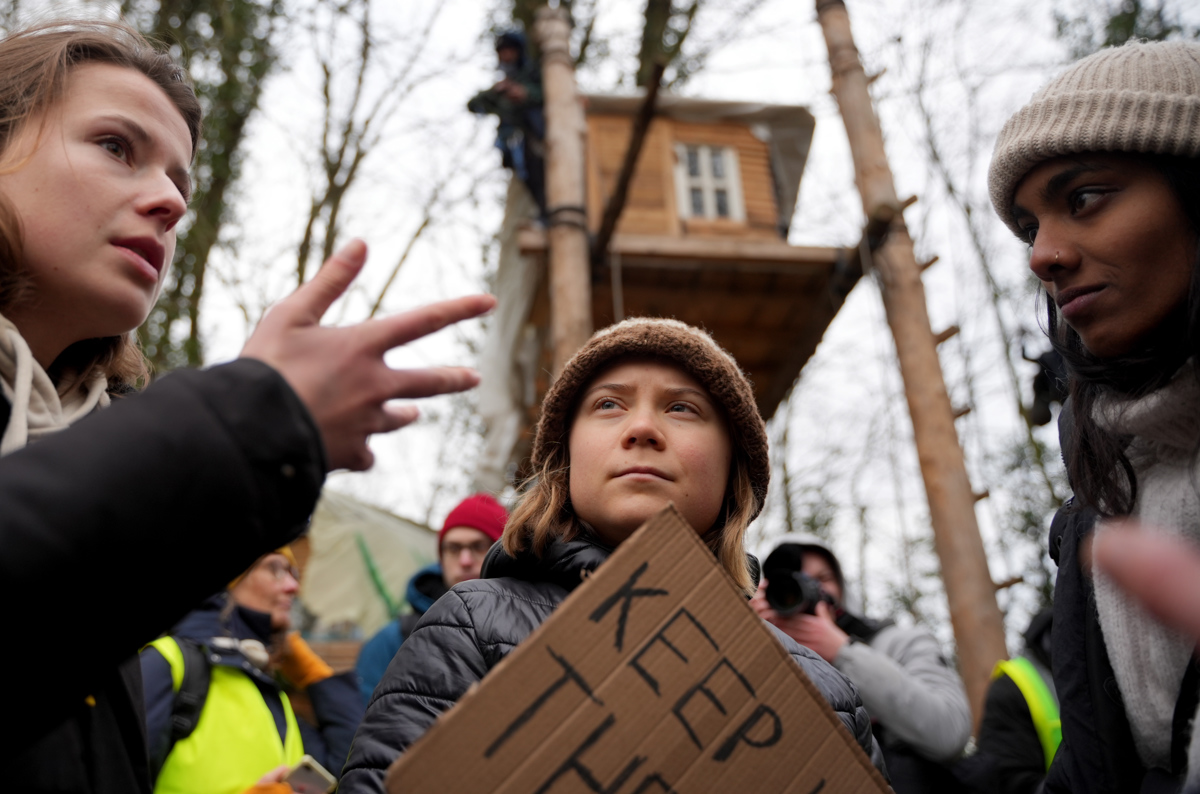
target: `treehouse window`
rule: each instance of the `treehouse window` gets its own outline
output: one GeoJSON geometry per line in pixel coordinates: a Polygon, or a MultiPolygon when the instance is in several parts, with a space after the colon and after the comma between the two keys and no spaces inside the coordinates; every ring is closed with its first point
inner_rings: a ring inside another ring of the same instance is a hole
{"type": "Polygon", "coordinates": [[[682,218],[745,220],[736,152],[733,148],[678,144],[677,149],[676,182],[680,214],[682,218]]]}

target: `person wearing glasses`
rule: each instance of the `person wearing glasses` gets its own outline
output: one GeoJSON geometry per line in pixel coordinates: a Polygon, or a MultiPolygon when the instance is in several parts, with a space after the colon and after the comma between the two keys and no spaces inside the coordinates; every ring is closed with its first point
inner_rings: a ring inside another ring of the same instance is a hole
{"type": "Polygon", "coordinates": [[[292,603],[299,588],[299,574],[291,549],[286,546],[261,558],[225,590],[185,617],[168,635],[153,641],[141,654],[149,751],[156,792],[243,792],[262,780],[296,765],[306,754],[326,768],[338,773],[363,712],[352,673],[336,675],[295,632],[290,632],[292,603]],[[288,694],[304,693],[311,704],[315,726],[297,716],[288,694]]]}
{"type": "Polygon", "coordinates": [[[393,619],[365,643],[359,654],[356,669],[364,706],[369,702],[372,694],[402,643],[433,603],[456,584],[479,578],[484,557],[494,542],[500,538],[508,516],[506,510],[491,495],[479,493],[467,497],[451,511],[438,535],[439,562],[420,569],[409,581],[405,595],[410,611],[393,619]]]}

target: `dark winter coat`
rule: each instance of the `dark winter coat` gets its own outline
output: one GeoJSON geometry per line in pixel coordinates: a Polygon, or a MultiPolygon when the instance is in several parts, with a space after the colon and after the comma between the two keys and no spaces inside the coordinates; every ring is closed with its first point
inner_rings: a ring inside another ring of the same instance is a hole
{"type": "MultiPolygon", "coordinates": [[[[213,664],[242,670],[258,687],[282,740],[286,740],[286,717],[282,700],[285,695],[276,679],[260,671],[236,648],[217,647],[210,642],[215,637],[258,640],[268,647],[273,639],[270,614],[238,606],[226,611],[228,595],[223,594],[209,598],[201,608],[190,613],[169,633],[173,637],[189,639],[205,646],[216,660],[213,664]]],[[[313,756],[324,768],[337,772],[345,761],[351,741],[363,715],[355,674],[345,672],[312,684],[306,690],[317,722],[316,726],[297,718],[305,754],[313,756]]],[[[140,654],[150,756],[160,768],[170,751],[171,718],[175,700],[170,663],[153,647],[148,647],[140,654]]]]}
{"type": "Polygon", "coordinates": [[[411,632],[420,618],[447,590],[440,564],[434,564],[422,568],[410,578],[406,591],[406,601],[412,607],[411,611],[389,622],[361,647],[356,666],[364,707],[368,703],[375,688],[404,640],[411,632]]]}
{"type": "MultiPolygon", "coordinates": [[[[1050,554],[1058,566],[1054,605],[1052,640],[1053,675],[1060,704],[1063,739],[1046,778],[1044,790],[1048,794],[1079,792],[1098,794],[1134,792],[1178,792],[1180,781],[1160,770],[1145,771],[1136,750],[1123,701],[1107,652],[1090,577],[1084,573],[1080,558],[1082,544],[1091,534],[1098,515],[1090,508],[1070,500],[1054,516],[1049,537],[1050,554]]],[[[1172,763],[1177,771],[1185,770],[1190,721],[1196,709],[1200,680],[1194,660],[1185,676],[1173,719],[1172,763]]],[[[1060,440],[1064,450],[1070,452],[1070,402],[1060,413],[1060,440]]]]}
{"type": "MultiPolygon", "coordinates": [[[[976,753],[957,764],[956,771],[970,790],[976,794],[1035,794],[1040,791],[1046,775],[1045,753],[1025,695],[1010,676],[1000,675],[994,679],[988,688],[984,711],[979,727],[976,753]]],[[[1025,634],[1026,656],[1047,677],[1052,666],[1051,655],[1047,652],[1052,634],[1050,614],[1047,610],[1036,617],[1025,634]]]]}
{"type": "MultiPolygon", "coordinates": [[[[7,604],[4,630],[14,647],[0,657],[0,680],[6,681],[0,742],[0,777],[6,790],[26,792],[148,792],[150,788],[138,650],[265,553],[295,538],[308,518],[323,482],[325,463],[319,433],[300,400],[278,374],[260,362],[245,360],[204,371],[184,371],[165,376],[143,393],[114,401],[110,408],[0,460],[0,603],[7,604]]],[[[10,406],[0,399],[0,417],[6,425],[10,406]]]]}
{"type": "MultiPolygon", "coordinates": [[[[1097,516],[1089,508],[1075,508],[1070,502],[1055,516],[1050,533],[1050,553],[1059,567],[1056,585],[1052,639],[1054,678],[1060,703],[1063,740],[1048,773],[1044,790],[1048,794],[1086,791],[1101,794],[1124,792],[1178,792],[1180,781],[1160,770],[1145,771],[1137,754],[1121,694],[1105,646],[1090,578],[1080,568],[1080,546],[1092,531],[1097,516]]],[[[1190,720],[1195,711],[1200,680],[1195,662],[1191,664],[1184,679],[1173,720],[1172,762],[1179,773],[1185,769],[1190,720]]]]}
{"type": "MultiPolygon", "coordinates": [[[[401,648],[377,688],[352,747],[339,788],[340,793],[382,792],[386,769],[475,683],[479,681],[547,618],[581,581],[581,572],[597,569],[612,551],[585,539],[567,542],[555,541],[540,560],[528,552],[513,560],[498,545],[487,555],[481,579],[458,584],[430,609],[401,648]]],[[[843,723],[876,764],[882,767],[882,757],[871,733],[870,720],[851,682],[818,657],[775,629],[774,633],[829,701],[843,723]]]]}

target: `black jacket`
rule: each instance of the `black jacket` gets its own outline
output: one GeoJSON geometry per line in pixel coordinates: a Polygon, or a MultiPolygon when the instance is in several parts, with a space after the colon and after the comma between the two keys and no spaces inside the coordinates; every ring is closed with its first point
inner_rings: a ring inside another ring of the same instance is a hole
{"type": "MultiPolygon", "coordinates": [[[[1080,557],[1082,544],[1092,531],[1098,515],[1091,508],[1069,499],[1052,520],[1048,549],[1058,568],[1053,609],[1052,653],[1053,675],[1060,704],[1063,739],[1047,775],[1044,790],[1048,794],[1079,792],[1098,794],[1176,792],[1180,787],[1180,781],[1160,770],[1145,771],[1136,751],[1122,697],[1107,652],[1090,577],[1083,570],[1080,557]]],[[[1196,710],[1200,680],[1194,660],[1185,676],[1173,719],[1172,763],[1177,774],[1185,769],[1189,722],[1196,710]]],[[[1060,414],[1060,442],[1066,455],[1071,448],[1071,418],[1069,401],[1060,414]]]]}
{"type": "Polygon", "coordinates": [[[1177,702],[1173,723],[1172,757],[1174,776],[1159,770],[1145,771],[1137,754],[1122,697],[1106,650],[1091,581],[1080,569],[1080,543],[1091,534],[1097,515],[1089,508],[1076,508],[1069,503],[1055,516],[1050,533],[1051,554],[1060,568],[1056,582],[1052,639],[1054,679],[1060,703],[1063,740],[1048,773],[1044,789],[1047,794],[1085,791],[1100,794],[1131,792],[1178,792],[1181,781],[1174,778],[1185,769],[1189,722],[1196,710],[1199,678],[1195,662],[1190,665],[1177,702]]]}
{"type": "Polygon", "coordinates": [[[141,677],[136,655],[139,649],[268,551],[292,540],[304,526],[319,493],[326,465],[318,431],[298,397],[278,374],[260,362],[245,360],[204,371],[183,371],[164,377],[144,393],[113,401],[115,405],[27,448],[0,459],[0,603],[7,604],[4,629],[11,646],[0,658],[4,719],[0,721],[0,779],[10,791],[130,792],[149,791],[141,677]]]}
{"type": "MultiPolygon", "coordinates": [[[[286,715],[282,700],[285,695],[278,681],[255,667],[238,649],[213,645],[211,638],[256,639],[268,647],[273,638],[270,614],[239,606],[226,610],[228,594],[222,593],[207,600],[202,607],[188,614],[170,633],[172,637],[189,639],[207,647],[212,664],[242,670],[259,689],[282,740],[286,740],[286,715]]],[[[352,739],[364,712],[354,673],[348,672],[316,682],[306,689],[317,723],[315,727],[297,714],[297,721],[305,754],[313,756],[322,766],[336,773],[344,762],[352,739]]],[[[159,769],[170,751],[171,720],[175,699],[170,665],[154,647],[141,651],[140,660],[142,670],[149,752],[159,769]]]]}
{"type": "MultiPolygon", "coordinates": [[[[954,769],[974,794],[1036,794],[1040,792],[1046,775],[1045,754],[1026,698],[1014,680],[1007,675],[999,675],[989,686],[977,738],[975,754],[961,760],[954,769]]],[[[1052,623],[1049,609],[1036,615],[1024,636],[1026,648],[1024,655],[1040,670],[1052,670],[1052,659],[1049,653],[1052,623]]]]}
{"type": "MultiPolygon", "coordinates": [[[[598,568],[612,551],[583,538],[569,542],[555,541],[540,560],[528,552],[513,560],[497,544],[484,562],[483,578],[456,585],[430,609],[400,649],[376,690],[353,744],[339,788],[339,793],[382,792],[386,769],[450,707],[550,616],[580,582],[582,572],[598,568]]],[[[871,732],[870,718],[851,682],[815,654],[774,629],[775,634],[833,706],[841,721],[880,768],[883,760],[871,732]]]]}

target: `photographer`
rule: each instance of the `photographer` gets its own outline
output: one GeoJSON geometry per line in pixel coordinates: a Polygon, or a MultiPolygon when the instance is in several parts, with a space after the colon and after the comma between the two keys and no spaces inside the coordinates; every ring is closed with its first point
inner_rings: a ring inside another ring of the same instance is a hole
{"type": "Polygon", "coordinates": [[[765,559],[759,590],[751,602],[760,616],[835,666],[855,684],[869,713],[896,792],[950,791],[957,787],[948,767],[961,753],[970,736],[971,720],[966,694],[957,672],[947,663],[935,638],[924,630],[899,628],[891,620],[875,621],[855,615],[845,609],[845,581],[837,557],[819,539],[809,536],[791,536],[765,559]]]}

